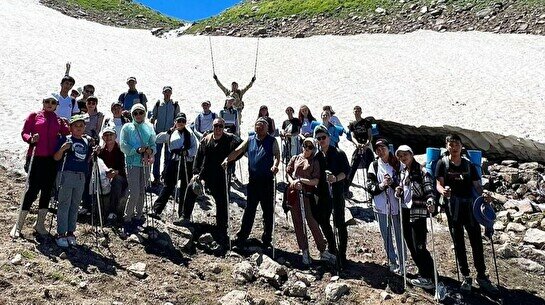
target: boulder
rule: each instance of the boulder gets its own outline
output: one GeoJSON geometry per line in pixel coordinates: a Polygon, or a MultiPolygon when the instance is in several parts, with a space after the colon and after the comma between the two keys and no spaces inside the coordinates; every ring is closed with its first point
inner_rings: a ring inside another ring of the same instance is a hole
{"type": "MultiPolygon", "coordinates": [[[[518,211],[523,213],[525,214],[529,214],[534,212],[534,210],[532,204],[533,202],[527,199],[523,199],[525,200],[518,201],[517,207],[518,211]]],[[[521,185],[521,187],[519,189],[523,187],[523,185],[521,185]]]]}
{"type": "Polygon", "coordinates": [[[314,275],[302,273],[303,272],[295,272],[294,276],[298,281],[302,281],[306,286],[310,286],[311,284],[312,283],[316,281],[316,277],[314,275]]]}
{"type": "Polygon", "coordinates": [[[525,235],[523,239],[525,243],[531,244],[539,248],[541,248],[544,244],[545,246],[545,231],[540,230],[540,229],[531,228],[527,230],[525,235]]]}
{"type": "Polygon", "coordinates": [[[543,165],[542,165],[537,162],[526,162],[528,163],[523,163],[519,165],[519,169],[522,170],[526,170],[537,171],[542,170],[544,169],[543,165]]]}
{"type": "Polygon", "coordinates": [[[22,263],[22,255],[20,254],[16,254],[12,260],[10,262],[11,264],[16,265],[21,265],[22,263]]]}
{"type": "Polygon", "coordinates": [[[523,258],[514,258],[510,259],[511,262],[516,264],[523,270],[528,272],[537,273],[542,273],[545,271],[545,267],[536,262],[533,261],[529,259],[523,258]]]}
{"type": "Polygon", "coordinates": [[[233,290],[226,295],[221,298],[218,302],[219,305],[254,305],[254,301],[253,300],[246,292],[239,290],[233,290]]]}
{"type": "Polygon", "coordinates": [[[232,276],[235,280],[238,283],[244,284],[243,283],[254,281],[255,277],[255,273],[252,265],[247,261],[243,261],[241,262],[236,264],[233,271],[232,276]]]}
{"type": "Polygon", "coordinates": [[[516,258],[520,256],[519,252],[517,251],[512,243],[508,242],[506,242],[506,243],[499,247],[496,251],[499,257],[506,259],[512,258],[516,258]]]}
{"type": "Polygon", "coordinates": [[[328,284],[325,289],[325,293],[327,301],[338,301],[341,297],[349,292],[350,288],[346,283],[338,282],[334,282],[328,284]]]}
{"type": "Polygon", "coordinates": [[[264,278],[274,287],[278,289],[287,278],[287,268],[281,265],[266,255],[262,255],[262,261],[260,265],[259,264],[258,276],[264,278]]]}
{"type": "Polygon", "coordinates": [[[293,297],[307,298],[308,289],[305,283],[301,281],[294,281],[296,282],[292,282],[287,285],[287,295],[293,297]]]}
{"type": "Polygon", "coordinates": [[[142,262],[138,262],[138,263],[133,264],[127,268],[127,271],[138,278],[142,279],[146,277],[147,276],[146,271],[146,264],[142,262]]]}
{"type": "Polygon", "coordinates": [[[508,231],[519,232],[524,232],[526,229],[527,228],[523,225],[519,223],[512,223],[514,222],[507,224],[506,230],[508,231]]]}
{"type": "Polygon", "coordinates": [[[504,231],[505,227],[507,227],[503,224],[504,223],[500,221],[496,221],[493,226],[493,229],[496,231],[504,231]]]}

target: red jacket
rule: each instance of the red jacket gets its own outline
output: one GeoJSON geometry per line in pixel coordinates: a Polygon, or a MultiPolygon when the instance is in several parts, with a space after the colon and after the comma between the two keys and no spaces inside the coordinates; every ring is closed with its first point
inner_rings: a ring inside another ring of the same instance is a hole
{"type": "MultiPolygon", "coordinates": [[[[22,139],[29,144],[33,134],[39,134],[39,139],[36,145],[35,152],[35,156],[43,156],[41,157],[53,156],[57,149],[59,135],[69,135],[69,128],[65,121],[59,118],[56,113],[48,111],[40,110],[40,111],[31,113],[26,119],[21,133],[22,139]]],[[[31,155],[31,148],[29,147],[26,155],[31,155]]]]}

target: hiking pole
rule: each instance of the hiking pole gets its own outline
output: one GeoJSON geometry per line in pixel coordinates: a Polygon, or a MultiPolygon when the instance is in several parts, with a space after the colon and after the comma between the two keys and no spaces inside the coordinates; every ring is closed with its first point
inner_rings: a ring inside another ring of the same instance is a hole
{"type": "Polygon", "coordinates": [[[500,283],[498,270],[496,257],[494,243],[492,237],[493,232],[491,232],[489,237],[491,245],[493,257],[493,260],[495,269],[497,284],[499,290],[500,287],[500,283]]]}
{"type": "MultiPolygon", "coordinates": [[[[98,210],[98,215],[101,232],[104,237],[104,231],[101,204],[101,196],[103,192],[100,177],[100,170],[98,164],[98,158],[95,154],[94,159],[94,177],[96,201],[97,206],[98,210]]],[[[98,240],[97,235],[95,230],[95,235],[97,246],[98,244],[98,240]]]]}
{"type": "MultiPolygon", "coordinates": [[[[386,249],[387,253],[387,259],[388,265],[389,267],[391,262],[390,260],[391,242],[392,244],[391,237],[391,203],[388,194],[387,190],[386,188],[385,196],[386,194],[387,215],[386,213],[387,219],[387,230],[386,235],[387,233],[386,240],[387,245],[386,249]]],[[[385,290],[390,291],[391,291],[390,283],[390,279],[391,275],[389,274],[387,277],[387,285],[385,289],[385,290]]],[[[385,176],[385,177],[389,174],[386,174],[385,176]]],[[[389,186],[386,187],[388,188],[389,186]]]]}
{"type": "MultiPolygon", "coordinates": [[[[188,187],[189,183],[188,178],[187,164],[185,154],[180,160],[180,162],[183,162],[184,166],[185,180],[186,184],[184,193],[184,197],[183,199],[185,202],[186,195],[187,197],[188,187]]],[[[181,201],[180,199],[178,204],[179,204],[178,212],[180,215],[181,211],[181,201]]],[[[193,222],[193,213],[191,213],[191,222],[193,222]]]]}
{"type": "Polygon", "coordinates": [[[227,232],[229,243],[229,250],[232,251],[232,243],[230,231],[230,220],[229,193],[229,185],[228,168],[226,167],[224,168],[225,184],[225,191],[227,210],[227,232]]]}
{"type": "MultiPolygon", "coordinates": [[[[213,73],[215,76],[215,68],[213,52],[212,44],[211,40],[211,36],[208,36],[210,50],[211,60],[213,73]]],[[[255,72],[254,73],[255,75],[255,72]]]]}
{"type": "Polygon", "coordinates": [[[341,275],[340,274],[339,241],[339,235],[338,237],[336,210],[334,204],[333,195],[332,184],[327,178],[330,175],[332,175],[332,172],[328,170],[325,170],[328,187],[329,195],[333,210],[333,228],[335,241],[335,245],[336,259],[335,264],[337,276],[341,275]]]}
{"type": "Polygon", "coordinates": [[[180,192],[180,188],[178,185],[178,180],[180,176],[181,166],[181,162],[178,162],[177,171],[176,178],[177,176],[176,184],[175,188],[174,201],[172,205],[172,208],[171,221],[174,221],[175,216],[176,204],[178,204],[180,192]]]}
{"type": "Polygon", "coordinates": [[[259,45],[260,38],[258,36],[257,40],[256,53],[255,59],[254,72],[254,77],[256,77],[257,65],[258,61],[259,45]]]}
{"type": "Polygon", "coordinates": [[[405,255],[406,255],[405,251],[404,228],[403,218],[402,207],[402,202],[403,198],[400,196],[398,200],[399,206],[400,224],[402,225],[400,226],[401,232],[401,241],[402,247],[401,251],[402,257],[402,262],[403,282],[404,280],[403,286],[403,290],[406,290],[407,279],[406,272],[406,260],[405,255]]]}
{"type": "Polygon", "coordinates": [[[276,243],[275,236],[275,217],[276,197],[276,187],[277,183],[276,178],[276,174],[274,174],[273,183],[273,198],[272,217],[272,255],[273,261],[275,258],[275,241],[276,243]]]}
{"type": "MultiPolygon", "coordinates": [[[[306,224],[306,215],[304,198],[303,189],[299,190],[298,189],[299,197],[300,209],[302,222],[301,222],[303,229],[305,243],[308,251],[309,245],[308,238],[308,234],[306,224]]],[[[300,180],[299,183],[301,183],[300,180]]]]}
{"type": "Polygon", "coordinates": [[[28,168],[27,170],[27,174],[25,182],[25,188],[20,199],[20,203],[17,215],[17,219],[14,228],[10,233],[10,236],[14,239],[20,236],[20,232],[19,227],[23,228],[22,227],[22,224],[19,223],[20,216],[22,212],[25,195],[29,188],[29,181],[33,162],[35,154],[35,147],[34,143],[30,143],[31,151],[31,155],[28,168]]]}
{"type": "MultiPolygon", "coordinates": [[[[447,217],[448,224],[449,230],[450,235],[453,242],[455,258],[456,265],[457,271],[457,278],[460,283],[460,271],[459,267],[458,258],[457,248],[456,248],[454,235],[453,228],[451,225],[452,220],[452,216],[450,214],[449,207],[448,207],[450,199],[446,197],[443,196],[443,197],[445,204],[445,213],[447,217]]],[[[448,186],[444,188],[448,188],[451,189],[448,186]]]]}
{"type": "Polygon", "coordinates": [[[435,289],[435,293],[434,297],[435,301],[442,301],[444,300],[446,296],[446,292],[444,287],[443,284],[439,284],[438,279],[438,275],[437,260],[435,248],[435,240],[433,222],[433,218],[431,214],[429,212],[430,226],[431,237],[432,251],[433,267],[434,273],[435,289]]]}

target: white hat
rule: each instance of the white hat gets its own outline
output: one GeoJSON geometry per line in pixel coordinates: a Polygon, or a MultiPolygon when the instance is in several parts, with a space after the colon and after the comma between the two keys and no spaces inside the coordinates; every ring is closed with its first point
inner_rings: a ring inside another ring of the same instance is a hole
{"type": "Polygon", "coordinates": [[[400,145],[396,151],[395,154],[397,157],[398,153],[399,152],[409,152],[413,155],[414,154],[412,149],[407,145],[400,145]]]}

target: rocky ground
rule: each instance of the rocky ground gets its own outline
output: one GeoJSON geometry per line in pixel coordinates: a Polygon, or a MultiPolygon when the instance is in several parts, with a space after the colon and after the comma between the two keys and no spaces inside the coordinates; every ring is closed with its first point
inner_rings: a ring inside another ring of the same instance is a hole
{"type": "MultiPolygon", "coordinates": [[[[105,228],[105,234],[96,234],[88,219],[81,219],[77,233],[80,246],[64,251],[56,246],[51,237],[41,238],[33,236],[31,227],[35,214],[29,216],[24,230],[25,238],[11,242],[8,233],[14,221],[18,202],[24,185],[24,177],[0,168],[0,239],[3,246],[0,252],[0,304],[283,304],[433,304],[433,295],[423,290],[410,287],[402,293],[402,277],[388,273],[376,224],[361,189],[354,186],[355,199],[347,202],[350,217],[348,255],[350,263],[338,278],[333,267],[316,262],[310,270],[301,265],[292,226],[286,221],[277,196],[276,227],[277,248],[274,261],[271,252],[262,253],[257,240],[243,253],[221,253],[210,234],[214,217],[214,206],[207,200],[201,200],[195,214],[196,225],[186,228],[157,221],[155,227],[125,240],[121,239],[116,228],[105,228]],[[392,292],[384,292],[388,279],[392,288],[392,292]]],[[[544,274],[545,256],[545,222],[542,210],[543,194],[539,193],[538,174],[543,172],[543,167],[536,164],[507,163],[496,166],[488,177],[490,187],[497,191],[495,195],[499,212],[494,238],[504,304],[545,304],[544,274]]],[[[445,304],[496,304],[500,299],[484,295],[477,289],[469,295],[459,293],[450,238],[440,216],[434,223],[439,271],[449,290],[445,304]]],[[[245,188],[241,186],[233,189],[231,222],[237,228],[243,209],[245,188]]],[[[490,273],[494,274],[489,242],[485,242],[486,258],[490,273]]],[[[260,236],[262,228],[259,215],[252,236],[260,236]]],[[[415,267],[411,263],[408,272],[415,275],[415,267]]],[[[317,254],[315,250],[310,253],[316,258],[317,254]]]]}
{"type": "MultiPolygon", "coordinates": [[[[205,22],[201,24],[196,24],[186,32],[213,35],[244,36],[259,36],[263,37],[284,36],[299,38],[316,35],[349,35],[365,33],[406,33],[418,30],[453,31],[481,31],[499,33],[512,33],[545,35],[545,9],[529,4],[522,4],[523,1],[509,0],[498,1],[486,7],[476,4],[480,1],[452,1],[442,0],[432,1],[400,0],[392,9],[388,10],[378,6],[374,12],[351,12],[347,14],[324,13],[309,17],[302,15],[295,15],[278,18],[269,18],[265,15],[257,17],[247,16],[241,17],[240,23],[232,24],[225,24],[219,19],[219,26],[205,22]]],[[[259,1],[254,1],[256,13],[259,9],[259,1]]]]}
{"type": "Polygon", "coordinates": [[[141,8],[136,9],[130,1],[120,0],[120,3],[127,2],[120,9],[112,10],[89,9],[81,6],[76,3],[65,0],[40,0],[41,4],[54,9],[68,16],[79,19],[84,19],[106,25],[111,26],[136,29],[144,29],[151,30],[153,34],[159,34],[169,30],[176,29],[184,26],[183,22],[164,16],[159,13],[141,8]]]}

